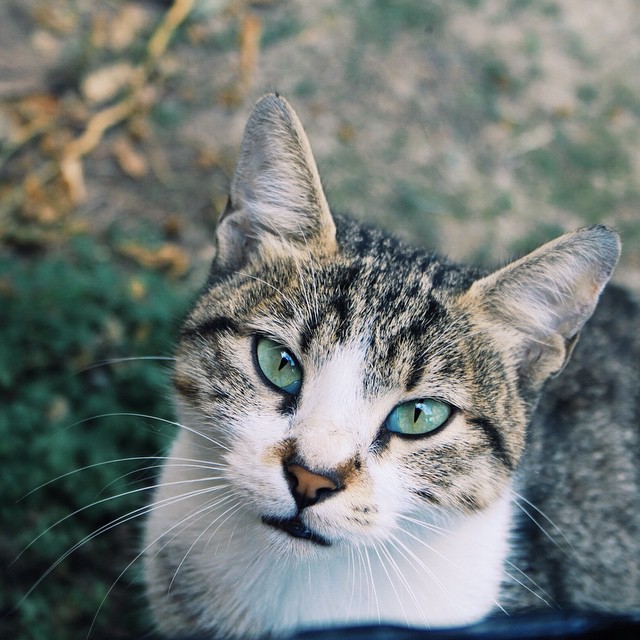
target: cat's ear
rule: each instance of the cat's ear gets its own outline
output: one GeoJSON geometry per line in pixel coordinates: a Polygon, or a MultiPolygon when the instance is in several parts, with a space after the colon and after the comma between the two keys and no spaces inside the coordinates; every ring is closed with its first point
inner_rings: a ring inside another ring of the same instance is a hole
{"type": "Polygon", "coordinates": [[[592,314],[602,291],[609,279],[620,255],[620,239],[616,232],[600,224],[566,234],[492,274],[475,282],[468,293],[473,303],[500,333],[498,340],[509,346],[524,385],[538,389],[546,379],[562,370],[577,340],[579,331],[592,314]]]}
{"type": "Polygon", "coordinates": [[[219,222],[216,236],[217,252],[214,267],[225,272],[240,269],[256,252],[265,257],[282,252],[290,253],[294,250],[331,252],[335,251],[335,226],[331,216],[308,140],[300,122],[290,105],[280,96],[272,94],[265,96],[257,102],[247,123],[231,187],[229,203],[219,222]]]}

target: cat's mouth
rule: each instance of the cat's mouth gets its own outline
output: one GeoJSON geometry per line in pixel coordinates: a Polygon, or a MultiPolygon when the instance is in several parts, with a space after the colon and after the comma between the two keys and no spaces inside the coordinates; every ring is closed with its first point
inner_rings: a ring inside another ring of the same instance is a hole
{"type": "Polygon", "coordinates": [[[287,519],[278,518],[267,516],[263,516],[262,521],[268,525],[283,531],[294,537],[308,540],[322,546],[331,546],[331,542],[312,530],[302,522],[299,516],[287,519]]]}

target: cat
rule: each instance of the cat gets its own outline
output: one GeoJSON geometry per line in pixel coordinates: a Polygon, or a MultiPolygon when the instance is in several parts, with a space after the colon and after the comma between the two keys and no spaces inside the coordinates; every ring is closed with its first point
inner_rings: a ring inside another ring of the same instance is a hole
{"type": "Polygon", "coordinates": [[[148,521],[144,556],[148,595],[158,630],[170,637],[238,638],[277,637],[305,628],[385,623],[434,628],[468,624],[494,613],[545,607],[619,612],[640,610],[638,448],[639,305],[628,291],[609,285],[591,322],[587,324],[619,257],[618,233],[601,225],[570,232],[494,272],[454,264],[367,226],[330,213],[305,131],[285,98],[273,93],[256,103],[246,126],[227,206],[216,227],[216,251],[208,282],[185,320],[179,336],[173,378],[180,429],[164,467],[148,521]]]}

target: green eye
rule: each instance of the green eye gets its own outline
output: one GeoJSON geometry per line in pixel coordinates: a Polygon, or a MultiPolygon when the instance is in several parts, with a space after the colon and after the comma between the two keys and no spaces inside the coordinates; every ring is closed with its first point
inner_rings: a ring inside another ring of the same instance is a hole
{"type": "Polygon", "coordinates": [[[404,403],[398,406],[390,413],[385,422],[385,426],[389,431],[406,435],[423,435],[433,431],[445,423],[451,413],[451,406],[432,398],[404,403]]]}
{"type": "Polygon", "coordinates": [[[298,393],[301,387],[302,379],[302,373],[300,365],[291,353],[283,346],[267,338],[259,338],[257,342],[256,351],[257,361],[260,368],[265,377],[273,384],[287,393],[294,395],[298,393]]]}

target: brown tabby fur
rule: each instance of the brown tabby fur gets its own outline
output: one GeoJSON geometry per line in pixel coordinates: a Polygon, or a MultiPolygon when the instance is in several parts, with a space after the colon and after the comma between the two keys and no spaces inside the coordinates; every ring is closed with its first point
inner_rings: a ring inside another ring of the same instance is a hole
{"type": "Polygon", "coordinates": [[[246,129],[227,209],[217,226],[217,250],[209,281],[183,325],[176,353],[175,383],[181,428],[164,470],[148,528],[146,553],[148,590],[159,629],[168,634],[198,634],[225,638],[281,635],[301,627],[380,622],[433,626],[465,624],[499,610],[514,611],[530,607],[561,607],[624,611],[640,608],[638,469],[638,306],[630,294],[611,286],[578,340],[619,257],[618,234],[600,225],[569,233],[493,273],[455,264],[330,213],[304,131],[287,102],[272,94],[257,103],[246,129]],[[432,397],[453,407],[446,424],[423,436],[402,436],[387,429],[387,416],[400,404],[432,397]],[[272,386],[261,371],[254,351],[261,336],[276,341],[295,357],[303,373],[301,392],[291,395],[272,386]],[[310,506],[299,505],[290,468],[337,488],[310,506]]]}

